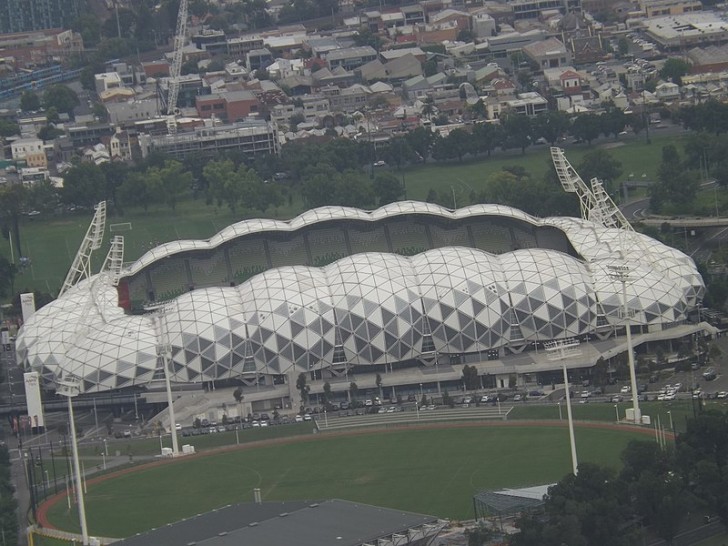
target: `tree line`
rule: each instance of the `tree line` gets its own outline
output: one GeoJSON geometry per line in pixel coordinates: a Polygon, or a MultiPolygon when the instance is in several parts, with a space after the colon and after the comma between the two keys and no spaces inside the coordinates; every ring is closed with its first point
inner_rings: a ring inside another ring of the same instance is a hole
{"type": "Polygon", "coordinates": [[[687,420],[687,431],[677,436],[673,447],[670,439],[662,447],[654,441],[631,441],[621,455],[622,471],[587,463],[580,464],[577,476],[569,474],[549,490],[546,497],[543,516],[522,515],[517,524],[521,531],[510,539],[511,546],[546,546],[577,545],[628,546],[642,544],[647,532],[671,543],[691,514],[716,514],[724,524],[728,521],[728,414],[715,410],[701,412],[693,419],[687,420]]]}

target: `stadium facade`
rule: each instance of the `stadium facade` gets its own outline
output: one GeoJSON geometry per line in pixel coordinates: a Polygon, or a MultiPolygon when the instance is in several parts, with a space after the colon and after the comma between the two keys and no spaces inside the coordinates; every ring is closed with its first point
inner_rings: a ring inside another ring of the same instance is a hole
{"type": "Polygon", "coordinates": [[[475,362],[522,351],[532,343],[590,335],[604,339],[615,334],[622,324],[622,284],[611,275],[610,266],[626,266],[631,273],[626,289],[633,329],[644,332],[666,331],[684,322],[702,298],[705,287],[691,257],[646,236],[570,217],[536,218],[516,209],[495,205],[476,205],[452,211],[429,203],[399,202],[371,211],[340,207],[317,208],[288,221],[248,220],[231,225],[206,241],[177,241],[157,246],[123,269],[117,287],[105,272],[82,281],[33,315],[20,331],[16,346],[20,363],[41,372],[47,383],[68,375],[81,379],[84,393],[147,384],[160,377],[160,346],[170,347],[174,382],[188,383],[262,376],[270,378],[284,376],[290,385],[302,371],[321,379],[353,366],[359,374],[397,368],[430,366],[443,358],[475,362]],[[155,319],[143,310],[163,300],[163,327],[155,329],[155,319]]]}

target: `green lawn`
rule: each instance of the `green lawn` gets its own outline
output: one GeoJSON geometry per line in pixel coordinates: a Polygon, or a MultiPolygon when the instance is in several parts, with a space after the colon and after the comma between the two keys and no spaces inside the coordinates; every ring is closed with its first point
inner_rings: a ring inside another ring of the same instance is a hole
{"type": "MultiPolygon", "coordinates": [[[[32,265],[17,276],[16,290],[28,288],[57,293],[91,219],[92,212],[84,212],[62,216],[25,218],[21,225],[21,242],[23,254],[31,259],[32,265]]],[[[229,224],[244,219],[243,215],[232,215],[226,207],[218,208],[206,205],[202,199],[196,201],[190,199],[179,204],[176,213],[162,206],[152,208],[147,212],[131,209],[122,216],[109,216],[106,229],[112,224],[131,223],[131,231],[115,232],[125,237],[125,261],[132,261],[138,258],[147,250],[161,243],[186,238],[207,239],[229,224]]],[[[536,178],[541,178],[550,166],[548,146],[530,149],[525,156],[517,152],[488,159],[441,165],[430,164],[405,170],[407,198],[423,201],[431,188],[441,191],[454,190],[459,207],[467,204],[471,192],[480,193],[488,176],[507,165],[521,165],[536,178]]],[[[681,137],[662,137],[656,134],[651,145],[647,145],[642,138],[606,144],[615,158],[622,162],[625,180],[632,173],[638,178],[645,174],[647,178],[654,178],[659,163],[662,145],[681,142],[681,137]]],[[[290,218],[303,211],[303,203],[297,197],[292,203],[268,212],[267,216],[284,219],[290,218]]],[[[590,149],[582,145],[567,148],[568,159],[576,166],[590,149]]],[[[102,248],[96,253],[93,268],[97,271],[108,247],[105,242],[102,248]]],[[[7,240],[0,238],[0,254],[10,257],[10,248],[7,240]]]]}
{"type": "MultiPolygon", "coordinates": [[[[175,462],[145,469],[89,486],[86,501],[90,534],[117,537],[125,536],[231,503],[252,501],[252,488],[260,487],[265,500],[340,498],[457,519],[472,518],[472,493],[482,489],[522,486],[555,482],[569,472],[570,460],[567,429],[563,427],[474,427],[400,430],[348,436],[318,436],[288,444],[229,452],[175,462]]],[[[631,438],[650,439],[636,432],[577,428],[577,440],[580,460],[618,467],[620,453],[631,438]]],[[[49,516],[54,525],[69,530],[77,529],[75,511],[68,512],[66,502],[59,502],[50,511],[49,516]]]]}

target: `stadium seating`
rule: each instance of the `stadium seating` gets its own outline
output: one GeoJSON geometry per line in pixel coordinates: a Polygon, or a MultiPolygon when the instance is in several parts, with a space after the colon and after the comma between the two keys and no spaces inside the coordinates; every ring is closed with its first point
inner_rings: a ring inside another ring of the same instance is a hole
{"type": "Polygon", "coordinates": [[[302,235],[298,234],[289,240],[269,240],[268,245],[272,267],[277,267],[295,265],[308,265],[309,261],[304,240],[302,235]]]}
{"type": "Polygon", "coordinates": [[[431,248],[427,235],[425,225],[409,222],[393,222],[387,225],[393,252],[407,256],[415,255],[425,251],[431,248]]]}
{"type": "Polygon", "coordinates": [[[311,256],[312,265],[318,267],[330,264],[335,261],[348,255],[343,228],[326,228],[324,229],[314,229],[310,231],[306,235],[311,256]]]}
{"type": "Polygon", "coordinates": [[[387,242],[383,226],[378,225],[369,230],[363,230],[348,228],[348,235],[352,254],[356,254],[370,252],[390,252],[387,242]]]}
{"type": "Polygon", "coordinates": [[[233,278],[232,280],[237,284],[244,282],[255,275],[264,271],[269,268],[263,238],[252,237],[248,236],[234,241],[227,247],[227,251],[233,278]]]}
{"type": "Polygon", "coordinates": [[[537,240],[534,232],[534,228],[524,225],[523,227],[513,226],[514,248],[522,249],[527,248],[537,248],[537,240]]]}
{"type": "Polygon", "coordinates": [[[189,256],[189,262],[192,282],[195,287],[212,286],[224,286],[229,283],[227,267],[225,260],[224,252],[220,249],[207,256],[200,253],[189,256]]]}
{"type": "Polygon", "coordinates": [[[471,247],[472,245],[469,239],[466,227],[461,225],[454,225],[450,227],[443,227],[433,224],[429,226],[431,238],[432,238],[433,248],[439,248],[452,246],[471,247]]]}
{"type": "Polygon", "coordinates": [[[128,284],[130,305],[132,309],[139,309],[143,308],[144,304],[148,302],[148,292],[146,278],[146,276],[143,271],[142,273],[130,278],[128,284]]]}
{"type": "Polygon", "coordinates": [[[513,250],[513,246],[510,231],[507,227],[491,222],[485,221],[471,224],[471,230],[476,248],[495,254],[501,254],[513,250]]]}
{"type": "Polygon", "coordinates": [[[189,291],[190,284],[185,267],[185,259],[180,256],[175,256],[159,262],[153,265],[150,270],[150,276],[152,283],[152,287],[157,301],[162,301],[174,298],[183,293],[189,291]]]}

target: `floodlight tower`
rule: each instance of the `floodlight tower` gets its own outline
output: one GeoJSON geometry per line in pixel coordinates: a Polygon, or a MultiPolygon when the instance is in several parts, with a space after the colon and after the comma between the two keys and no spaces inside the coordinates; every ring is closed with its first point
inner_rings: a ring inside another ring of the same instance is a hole
{"type": "Polygon", "coordinates": [[[82,480],[79,458],[74,417],[72,399],[80,394],[80,384],[75,380],[70,378],[65,380],[58,379],[56,393],[67,398],[73,459],[76,494],[83,545],[85,546],[89,545],[89,538],[86,518],[84,494],[82,480]]]}
{"type": "Polygon", "coordinates": [[[157,354],[162,363],[167,397],[172,443],[173,457],[179,456],[179,448],[177,435],[175,415],[168,367],[171,360],[171,350],[168,337],[167,324],[167,313],[172,302],[164,302],[144,309],[149,312],[154,325],[155,333],[158,343],[157,354]]]}
{"type": "Polygon", "coordinates": [[[549,354],[549,359],[561,361],[562,365],[567,405],[567,413],[573,474],[576,476],[578,472],[578,465],[573,422],[571,403],[570,389],[566,364],[566,359],[580,355],[579,345],[579,341],[574,339],[564,339],[544,343],[545,347],[549,354]]]}
{"type": "Polygon", "coordinates": [[[187,23],[188,9],[188,0],[181,0],[179,8],[174,41],[173,61],[170,70],[170,75],[168,87],[167,112],[167,125],[169,134],[175,134],[177,130],[176,115],[177,117],[177,103],[179,92],[179,79],[181,74],[181,70],[187,23]]]}
{"type": "Polygon", "coordinates": [[[631,336],[630,319],[630,313],[627,300],[626,285],[630,279],[628,266],[624,265],[612,265],[608,266],[610,278],[622,283],[622,302],[623,308],[621,314],[625,325],[628,357],[632,395],[633,407],[635,424],[641,424],[641,411],[639,407],[639,398],[637,389],[636,374],[631,336]]]}
{"type": "Polygon", "coordinates": [[[106,202],[102,201],[96,205],[94,216],[79,249],[69,270],[59,293],[58,297],[62,296],[66,291],[82,280],[91,276],[90,263],[92,252],[100,248],[106,223],[106,202]]]}

